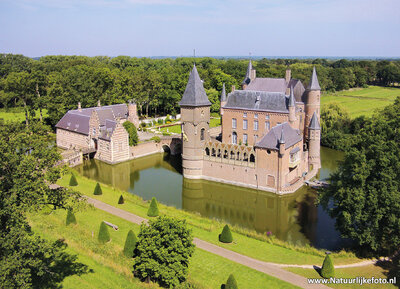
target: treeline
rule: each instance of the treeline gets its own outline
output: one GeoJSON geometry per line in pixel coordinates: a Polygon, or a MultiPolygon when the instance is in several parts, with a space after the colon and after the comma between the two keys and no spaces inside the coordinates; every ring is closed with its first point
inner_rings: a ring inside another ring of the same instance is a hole
{"type": "MultiPolygon", "coordinates": [[[[0,108],[23,107],[27,118],[37,117],[42,118],[42,109],[48,110],[48,123],[54,125],[68,110],[76,108],[79,100],[83,107],[96,106],[99,99],[102,104],[124,103],[133,98],[137,102],[140,115],[158,115],[175,114],[179,112],[178,103],[184,91],[190,70],[194,61],[204,82],[204,86],[212,104],[211,110],[216,113],[219,109],[219,95],[224,82],[229,90],[233,84],[239,89],[246,72],[248,60],[242,59],[184,58],[166,59],[135,58],[124,56],[114,57],[56,56],[46,56],[36,60],[20,55],[0,54],[0,108]]],[[[370,60],[354,61],[345,60],[331,61],[324,59],[305,60],[264,59],[253,62],[258,77],[284,77],[288,64],[292,71],[292,77],[300,79],[306,86],[311,74],[312,66],[316,65],[321,88],[326,91],[333,91],[365,86],[369,84],[392,85],[400,82],[400,61],[374,61],[370,60]]]]}

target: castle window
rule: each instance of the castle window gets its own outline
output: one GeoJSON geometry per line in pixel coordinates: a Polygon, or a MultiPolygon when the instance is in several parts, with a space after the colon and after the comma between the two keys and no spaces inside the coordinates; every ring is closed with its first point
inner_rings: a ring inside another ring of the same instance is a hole
{"type": "Polygon", "coordinates": [[[254,154],[250,154],[250,162],[254,162],[253,163],[255,162],[255,158],[254,154]]]}
{"type": "Polygon", "coordinates": [[[243,161],[247,162],[248,161],[248,157],[246,151],[243,155],[243,161]]]}
{"type": "Polygon", "coordinates": [[[205,130],[203,127],[201,130],[200,136],[200,140],[203,141],[204,141],[205,137],[205,130]]]}
{"type": "Polygon", "coordinates": [[[211,156],[215,157],[216,156],[216,152],[214,148],[212,148],[211,152],[211,156]]]}
{"type": "Polygon", "coordinates": [[[234,159],[233,160],[235,159],[235,154],[232,150],[230,153],[230,159],[234,159]]]}
{"type": "Polygon", "coordinates": [[[228,152],[226,149],[224,152],[223,158],[227,159],[228,157],[228,152]]]}
{"type": "Polygon", "coordinates": [[[235,128],[233,129],[237,128],[237,121],[234,117],[232,120],[232,128],[235,128]]]}
{"type": "Polygon", "coordinates": [[[210,151],[208,147],[205,149],[205,153],[208,157],[210,155],[210,151]]]}
{"type": "Polygon", "coordinates": [[[248,135],[247,134],[243,134],[243,144],[246,144],[247,146],[248,140],[248,135]]]}
{"type": "Polygon", "coordinates": [[[247,116],[247,112],[244,112],[243,114],[243,118],[246,118],[247,116]]]}
{"type": "Polygon", "coordinates": [[[257,119],[258,119],[258,114],[256,114],[258,113],[254,114],[254,118],[257,119]]]}
{"type": "Polygon", "coordinates": [[[237,152],[237,156],[236,160],[240,160],[240,154],[241,153],[237,152]]]}
{"type": "Polygon", "coordinates": [[[258,130],[258,121],[254,121],[254,130],[258,130]]]}
{"type": "Polygon", "coordinates": [[[218,148],[217,157],[221,157],[221,150],[219,149],[218,148]]]}
{"type": "Polygon", "coordinates": [[[237,144],[237,134],[238,133],[234,132],[232,134],[232,142],[233,144],[237,144]]]}
{"type": "Polygon", "coordinates": [[[270,129],[270,122],[268,121],[265,122],[265,127],[266,131],[269,131],[270,129]]]}
{"type": "Polygon", "coordinates": [[[248,122],[246,118],[244,121],[243,119],[243,129],[246,130],[247,130],[247,128],[248,122]]]}
{"type": "Polygon", "coordinates": [[[267,114],[265,117],[266,120],[269,120],[270,118],[269,114],[268,116],[267,114]]]}

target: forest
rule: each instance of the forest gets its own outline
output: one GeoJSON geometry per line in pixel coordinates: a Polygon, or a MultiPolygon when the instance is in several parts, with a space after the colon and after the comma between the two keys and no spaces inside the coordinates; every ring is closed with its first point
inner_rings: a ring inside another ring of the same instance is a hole
{"type": "MultiPolygon", "coordinates": [[[[22,55],[0,54],[0,109],[10,109],[17,108],[24,111],[27,120],[33,118],[43,118],[43,110],[47,111],[46,123],[53,125],[69,110],[77,107],[78,102],[82,102],[82,107],[96,106],[99,99],[102,105],[124,103],[133,98],[138,105],[141,117],[179,113],[178,103],[184,91],[190,70],[195,63],[204,82],[204,86],[212,104],[211,112],[219,112],[219,96],[224,82],[229,92],[232,86],[239,88],[246,72],[248,59],[181,58],[167,58],[163,59],[137,58],[125,56],[111,57],[100,56],[96,57],[76,56],[46,56],[34,59],[22,55]]],[[[371,84],[386,86],[398,85],[400,81],[400,60],[368,60],[352,61],[344,59],[339,60],[315,59],[264,59],[252,61],[258,77],[284,77],[286,68],[291,68],[293,78],[300,79],[306,87],[313,67],[316,66],[319,80],[322,90],[330,92],[357,87],[364,87],[371,84]]]]}

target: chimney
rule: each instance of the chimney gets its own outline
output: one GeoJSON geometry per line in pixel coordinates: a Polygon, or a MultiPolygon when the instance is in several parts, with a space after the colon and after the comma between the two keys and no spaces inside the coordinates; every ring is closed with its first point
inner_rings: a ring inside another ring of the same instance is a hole
{"type": "Polygon", "coordinates": [[[100,107],[101,107],[100,99],[99,98],[97,106],[100,107]]]}
{"type": "Polygon", "coordinates": [[[286,70],[285,79],[287,83],[289,83],[291,79],[291,70],[289,69],[286,70]]]}
{"type": "Polygon", "coordinates": [[[231,93],[232,92],[234,92],[236,90],[235,85],[232,85],[231,93]]]}
{"type": "Polygon", "coordinates": [[[82,111],[81,104],[81,102],[78,102],[78,111],[82,111]]]}

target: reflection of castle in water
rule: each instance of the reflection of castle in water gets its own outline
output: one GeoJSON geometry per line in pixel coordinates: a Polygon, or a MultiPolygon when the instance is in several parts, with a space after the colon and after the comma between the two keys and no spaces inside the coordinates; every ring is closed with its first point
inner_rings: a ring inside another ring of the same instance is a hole
{"type": "Polygon", "coordinates": [[[255,230],[262,233],[270,231],[280,239],[302,244],[313,242],[315,240],[317,217],[317,209],[314,204],[315,198],[312,193],[306,192],[307,188],[305,187],[293,194],[280,196],[276,194],[217,183],[200,180],[195,180],[183,179],[182,207],[186,210],[197,212],[206,217],[224,220],[232,224],[255,230]]]}

